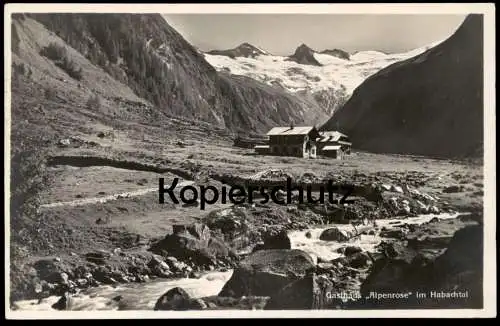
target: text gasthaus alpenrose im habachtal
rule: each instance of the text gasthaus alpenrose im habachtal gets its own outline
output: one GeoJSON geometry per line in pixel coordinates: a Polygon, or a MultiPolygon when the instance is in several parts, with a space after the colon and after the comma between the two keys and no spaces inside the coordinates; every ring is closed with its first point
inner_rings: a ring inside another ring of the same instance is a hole
{"type": "MultiPolygon", "coordinates": [[[[417,292],[379,292],[373,291],[368,293],[364,298],[368,300],[372,300],[401,299],[401,300],[413,298],[422,299],[462,299],[469,298],[469,291],[466,290],[462,291],[439,291],[435,291],[417,292]]],[[[361,292],[327,292],[326,295],[327,299],[353,300],[361,299],[362,297],[361,292]]]]}

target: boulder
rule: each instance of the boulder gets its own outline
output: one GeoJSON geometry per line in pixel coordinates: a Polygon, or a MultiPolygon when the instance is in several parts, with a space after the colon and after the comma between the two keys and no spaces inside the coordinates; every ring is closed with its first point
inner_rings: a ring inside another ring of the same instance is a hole
{"type": "Polygon", "coordinates": [[[348,247],[344,247],[343,253],[345,256],[349,256],[354,254],[362,252],[362,249],[360,247],[354,246],[346,246],[348,247]]]}
{"type": "Polygon", "coordinates": [[[317,264],[322,263],[326,263],[331,262],[327,259],[323,258],[320,256],[318,256],[317,259],[317,264]]]}
{"type": "Polygon", "coordinates": [[[326,309],[330,308],[329,303],[329,295],[334,289],[334,284],[325,277],[312,274],[306,276],[287,285],[274,295],[273,294],[264,309],[267,310],[301,310],[322,309],[326,309]]]}
{"type": "Polygon", "coordinates": [[[69,293],[65,293],[65,294],[61,296],[61,298],[55,303],[51,306],[53,309],[60,310],[71,310],[71,308],[73,304],[73,300],[70,296],[69,293]]]}
{"type": "Polygon", "coordinates": [[[263,235],[263,244],[257,245],[254,249],[254,251],[260,250],[277,249],[291,249],[291,242],[287,234],[286,230],[281,230],[274,233],[273,232],[263,235]]]}
{"type": "Polygon", "coordinates": [[[383,190],[388,191],[392,190],[391,189],[391,185],[385,184],[381,184],[380,186],[383,190]]]}
{"type": "Polygon", "coordinates": [[[250,253],[260,239],[260,233],[254,225],[250,221],[244,208],[238,207],[229,208],[213,211],[205,218],[204,223],[212,230],[216,231],[221,234],[226,243],[237,252],[246,253],[250,253]]]}
{"type": "Polygon", "coordinates": [[[42,292],[43,290],[43,285],[40,283],[35,283],[34,288],[34,292],[38,294],[42,292]]]}
{"type": "Polygon", "coordinates": [[[429,223],[427,224],[436,223],[440,221],[440,220],[439,218],[435,216],[436,217],[434,217],[426,223],[429,223]]]}
{"type": "Polygon", "coordinates": [[[208,307],[207,303],[203,300],[198,298],[199,299],[190,299],[188,305],[188,309],[191,310],[203,310],[208,308],[208,307]]]}
{"type": "Polygon", "coordinates": [[[335,227],[334,228],[330,228],[323,231],[320,236],[319,239],[325,241],[332,241],[345,242],[349,240],[351,236],[348,231],[341,230],[335,227]]]}
{"type": "Polygon", "coordinates": [[[66,147],[70,146],[71,142],[70,139],[66,138],[64,139],[60,139],[58,142],[58,146],[61,147],[66,147]]]}
{"type": "Polygon", "coordinates": [[[236,298],[232,297],[212,296],[203,298],[203,301],[207,304],[207,309],[212,310],[230,309],[231,310],[262,310],[265,306],[270,298],[266,296],[245,296],[236,298]]]}
{"type": "Polygon", "coordinates": [[[213,302],[208,302],[206,303],[207,305],[207,309],[216,309],[217,307],[217,305],[213,302]]]}
{"type": "Polygon", "coordinates": [[[415,279],[418,273],[421,273],[421,259],[415,259],[415,265],[403,259],[396,259],[385,257],[376,261],[372,267],[368,276],[363,282],[360,287],[361,299],[359,304],[365,309],[380,307],[386,309],[404,308],[409,309],[421,309],[418,305],[420,300],[411,295],[407,298],[371,298],[372,293],[398,293],[402,294],[406,293],[425,292],[425,290],[420,287],[415,283],[415,279]]]}
{"type": "Polygon", "coordinates": [[[261,250],[253,253],[240,262],[230,279],[225,285],[219,294],[221,296],[233,297],[250,296],[271,296],[275,294],[285,286],[303,276],[309,271],[313,270],[315,266],[313,259],[306,252],[296,249],[291,249],[287,250],[261,250]]]}
{"type": "Polygon", "coordinates": [[[410,208],[409,204],[403,204],[399,213],[399,215],[406,215],[406,216],[411,214],[412,213],[411,206],[410,208]]]}
{"type": "Polygon", "coordinates": [[[84,287],[88,286],[89,282],[87,279],[81,278],[83,279],[77,279],[76,282],[79,287],[84,287]]]}
{"type": "Polygon", "coordinates": [[[69,278],[68,274],[64,272],[60,273],[60,283],[64,284],[68,284],[69,278]]]}
{"type": "Polygon", "coordinates": [[[173,274],[170,270],[169,266],[168,265],[160,256],[154,255],[151,259],[147,265],[156,276],[163,277],[168,277],[172,275],[173,274]]]}
{"type": "Polygon", "coordinates": [[[413,236],[407,238],[408,246],[414,249],[440,249],[447,248],[449,244],[452,237],[450,236],[423,236],[417,237],[413,236]]]}
{"type": "Polygon", "coordinates": [[[111,257],[111,253],[103,251],[98,251],[94,252],[90,252],[84,255],[89,262],[92,262],[96,264],[100,264],[101,265],[106,263],[107,262],[105,261],[111,257]]]}
{"type": "Polygon", "coordinates": [[[175,264],[179,263],[178,259],[172,256],[167,256],[165,259],[166,262],[171,266],[175,266],[175,264]]]}
{"type": "Polygon", "coordinates": [[[191,299],[188,293],[183,289],[179,287],[176,287],[169,290],[159,298],[154,307],[154,310],[188,310],[190,306],[191,299]]]}
{"type": "Polygon", "coordinates": [[[440,209],[436,206],[434,205],[429,207],[429,212],[434,214],[438,214],[440,213],[440,209]]]}
{"type": "Polygon", "coordinates": [[[418,214],[428,214],[429,212],[429,207],[420,201],[418,200],[416,201],[415,212],[418,214]]]}
{"type": "Polygon", "coordinates": [[[73,277],[72,269],[70,265],[62,261],[57,261],[53,259],[44,259],[36,261],[33,266],[32,272],[36,279],[44,281],[58,285],[65,285],[60,293],[58,292],[61,296],[67,289],[67,285],[69,284],[69,279],[73,277]]]}
{"type": "Polygon", "coordinates": [[[362,284],[360,289],[361,293],[364,297],[368,296],[370,292],[388,293],[405,291],[410,285],[408,284],[409,280],[406,278],[408,274],[410,264],[404,260],[384,258],[376,261],[368,276],[362,284]]]}
{"type": "Polygon", "coordinates": [[[334,264],[331,262],[319,262],[317,265],[317,270],[324,271],[328,271],[334,267],[334,264]]]}
{"type": "MultiPolygon", "coordinates": [[[[443,271],[449,274],[470,271],[482,273],[483,259],[483,229],[481,225],[471,225],[456,231],[450,242],[446,251],[436,259],[433,268],[436,272],[443,271]]],[[[438,273],[442,276],[441,279],[446,279],[446,273],[438,273]]]]}
{"type": "Polygon", "coordinates": [[[475,222],[481,224],[482,224],[482,220],[483,216],[479,214],[475,213],[468,213],[466,214],[461,214],[457,216],[457,220],[467,223],[470,222],[475,222]]]}
{"type": "Polygon", "coordinates": [[[392,184],[391,191],[394,192],[395,192],[403,194],[404,192],[402,187],[401,186],[393,185],[392,184]]]}
{"type": "MultiPolygon", "coordinates": [[[[468,293],[467,297],[437,302],[435,298],[421,298],[416,302],[407,302],[403,300],[375,300],[367,303],[367,307],[379,306],[388,307],[401,307],[412,308],[416,307],[461,308],[482,308],[483,304],[482,282],[483,262],[483,231],[481,225],[472,225],[456,231],[445,252],[438,256],[427,255],[422,251],[417,253],[407,248],[400,248],[393,250],[392,254],[376,261],[370,273],[361,286],[361,294],[366,297],[370,292],[391,293],[409,291],[415,293],[415,291],[457,292],[468,293]]],[[[390,252],[388,247],[385,252],[390,252]]]]}
{"type": "Polygon", "coordinates": [[[412,190],[408,184],[402,184],[401,187],[403,191],[403,193],[407,196],[411,195],[411,192],[412,190]]]}
{"type": "Polygon", "coordinates": [[[220,239],[212,235],[211,231],[206,225],[200,223],[196,223],[189,225],[173,225],[173,234],[169,234],[163,239],[153,245],[150,250],[155,253],[160,254],[165,250],[171,255],[181,260],[191,260],[197,265],[208,265],[219,259],[231,260],[236,258],[235,253],[220,239]]]}
{"type": "Polygon", "coordinates": [[[117,280],[113,278],[115,272],[113,272],[111,267],[107,265],[102,265],[95,269],[92,274],[94,279],[105,284],[113,284],[117,283],[117,280]]]}
{"type": "Polygon", "coordinates": [[[403,239],[405,238],[406,234],[406,233],[403,229],[399,228],[400,229],[387,229],[380,232],[380,237],[388,238],[403,239]]]}
{"type": "Polygon", "coordinates": [[[458,185],[454,185],[446,187],[443,189],[443,193],[457,193],[463,191],[463,187],[458,185]]]}
{"type": "Polygon", "coordinates": [[[393,259],[400,259],[410,263],[416,254],[416,252],[405,246],[399,242],[388,242],[382,241],[377,247],[378,251],[383,255],[380,257],[385,257],[393,259]]]}
{"type": "Polygon", "coordinates": [[[371,262],[371,258],[369,257],[367,253],[362,252],[358,252],[347,256],[347,263],[350,267],[358,269],[365,268],[369,266],[371,262]]]}

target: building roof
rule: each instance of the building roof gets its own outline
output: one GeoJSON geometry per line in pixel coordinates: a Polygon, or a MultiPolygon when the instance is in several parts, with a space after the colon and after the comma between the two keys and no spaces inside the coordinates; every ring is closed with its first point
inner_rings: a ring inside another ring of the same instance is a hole
{"type": "Polygon", "coordinates": [[[257,145],[253,148],[256,149],[269,149],[269,145],[257,145]]]}
{"type": "Polygon", "coordinates": [[[309,133],[310,131],[314,129],[314,127],[312,126],[303,126],[299,127],[275,127],[270,130],[266,135],[270,136],[281,135],[305,135],[309,133]]]}
{"type": "Polygon", "coordinates": [[[337,131],[323,131],[325,132],[320,132],[321,138],[317,140],[320,142],[331,142],[340,141],[338,140],[342,137],[347,137],[346,135],[341,133],[337,131]]]}
{"type": "Polygon", "coordinates": [[[339,145],[331,145],[323,147],[322,151],[340,150],[341,148],[341,146],[339,145]]]}

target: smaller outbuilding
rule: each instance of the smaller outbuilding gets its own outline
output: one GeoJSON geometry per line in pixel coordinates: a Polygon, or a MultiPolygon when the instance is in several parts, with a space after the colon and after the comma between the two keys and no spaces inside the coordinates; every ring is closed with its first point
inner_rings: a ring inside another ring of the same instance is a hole
{"type": "Polygon", "coordinates": [[[337,159],[344,159],[347,154],[348,156],[351,152],[351,148],[352,144],[349,139],[347,135],[344,134],[337,131],[324,131],[320,133],[320,137],[317,141],[319,153],[320,155],[337,159]]]}

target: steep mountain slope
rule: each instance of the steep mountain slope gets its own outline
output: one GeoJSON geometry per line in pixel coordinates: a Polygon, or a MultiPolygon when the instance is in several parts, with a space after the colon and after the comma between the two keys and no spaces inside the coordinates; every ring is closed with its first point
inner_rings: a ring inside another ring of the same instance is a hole
{"type": "Polygon", "coordinates": [[[267,131],[269,125],[274,121],[281,121],[281,125],[298,124],[316,125],[320,121],[326,121],[326,112],[322,109],[311,99],[298,97],[288,92],[274,88],[245,76],[239,76],[221,73],[220,76],[220,83],[223,97],[225,100],[224,105],[230,107],[235,107],[235,111],[231,116],[232,120],[226,119],[226,125],[235,131],[237,126],[242,124],[250,127],[249,130],[254,130],[267,131]]]}
{"type": "Polygon", "coordinates": [[[448,157],[476,155],[482,147],[483,133],[483,21],[481,15],[469,15],[453,35],[441,44],[413,58],[391,65],[367,79],[354,93],[350,99],[322,128],[326,129],[339,125],[341,130],[350,136],[355,147],[371,151],[443,156],[448,157]]]}
{"type": "Polygon", "coordinates": [[[12,60],[14,65],[23,65],[29,70],[32,82],[41,83],[40,87],[49,91],[59,92],[59,96],[74,100],[79,100],[83,103],[92,92],[111,98],[117,97],[125,101],[137,102],[146,105],[151,103],[136,95],[130,88],[106,73],[104,69],[86,59],[84,55],[66,44],[60,37],[45,28],[37,21],[23,15],[17,15],[13,17],[12,28],[12,60]],[[80,79],[71,78],[65,70],[57,66],[56,62],[41,54],[50,44],[66,50],[64,56],[70,60],[82,70],[80,79]]]}
{"type": "Polygon", "coordinates": [[[436,42],[427,46],[410,51],[406,53],[390,54],[374,51],[363,51],[350,55],[344,51],[336,49],[317,52],[306,46],[300,46],[292,56],[258,55],[251,57],[240,56],[216,55],[212,51],[204,55],[206,60],[219,71],[226,71],[236,75],[247,76],[277,88],[283,89],[308,99],[312,99],[330,115],[343,105],[351,95],[354,89],[358,86],[369,76],[391,64],[417,55],[440,42],[436,42]]]}
{"type": "MultiPolygon", "coordinates": [[[[227,93],[227,84],[231,77],[221,77],[196,49],[184,40],[180,34],[170,27],[161,15],[111,14],[34,14],[29,16],[44,25],[48,30],[52,31],[95,66],[103,70],[116,81],[126,85],[139,97],[148,101],[165,114],[209,123],[236,131],[257,131],[262,132],[274,125],[289,124],[294,117],[319,117],[319,120],[298,120],[293,122],[298,123],[323,123],[329,115],[317,106],[308,104],[285,93],[273,91],[276,97],[284,96],[282,100],[275,98],[271,101],[262,100],[268,98],[265,87],[252,80],[245,81],[251,92],[242,97],[243,90],[233,93],[227,93]],[[279,110],[278,114],[266,113],[279,110]],[[266,112],[262,117],[256,115],[266,112]]],[[[229,89],[240,88],[236,86],[229,89]]]]}

